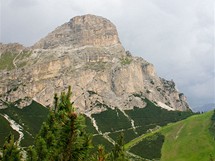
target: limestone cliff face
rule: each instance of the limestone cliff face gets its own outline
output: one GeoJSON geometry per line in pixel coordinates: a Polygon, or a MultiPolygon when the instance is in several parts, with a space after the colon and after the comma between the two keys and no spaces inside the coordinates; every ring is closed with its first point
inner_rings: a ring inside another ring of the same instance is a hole
{"type": "Polygon", "coordinates": [[[119,40],[116,28],[110,21],[104,18],[98,16],[90,15],[86,15],[82,16],[79,16],[75,17],[68,22],[59,27],[48,35],[48,36],[43,39],[42,39],[33,46],[33,48],[40,48],[47,49],[54,48],[60,46],[75,47],[79,47],[88,45],[99,46],[107,46],[114,45],[119,43],[119,40]]]}
{"type": "MultiPolygon", "coordinates": [[[[27,104],[33,99],[46,106],[51,106],[53,102],[53,95],[66,89],[70,84],[73,92],[72,100],[79,111],[87,113],[87,112],[94,113],[104,110],[106,105],[113,108],[128,109],[133,108],[134,106],[142,108],[146,106],[142,98],[147,98],[162,107],[171,110],[189,110],[185,96],[176,90],[174,82],[165,80],[158,77],[153,66],[142,58],[134,57],[128,52],[125,51],[119,40],[116,28],[109,20],[93,15],[77,16],[59,27],[28,49],[21,48],[19,52],[17,52],[13,58],[13,68],[9,70],[8,68],[0,70],[0,100],[0,106],[4,106],[2,102],[13,102],[17,101],[17,106],[23,106],[27,104]]],[[[5,53],[5,49],[0,48],[1,55],[5,53]]],[[[9,47],[7,50],[11,50],[9,47]]]]}

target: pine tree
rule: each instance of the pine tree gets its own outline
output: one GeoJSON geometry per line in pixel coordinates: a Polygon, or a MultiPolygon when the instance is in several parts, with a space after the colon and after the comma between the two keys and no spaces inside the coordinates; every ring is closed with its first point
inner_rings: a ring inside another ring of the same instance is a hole
{"type": "Polygon", "coordinates": [[[124,137],[122,133],[118,141],[117,141],[113,150],[110,154],[105,153],[105,149],[103,146],[99,146],[96,155],[93,157],[90,156],[90,151],[92,147],[92,139],[91,135],[87,134],[85,128],[86,126],[84,117],[76,112],[70,100],[71,94],[71,89],[69,86],[68,93],[62,92],[59,98],[55,93],[54,100],[54,105],[53,109],[50,113],[47,121],[43,123],[39,133],[36,138],[34,146],[29,147],[27,154],[27,161],[89,161],[111,161],[127,161],[126,153],[124,147],[124,137]]]}
{"type": "Polygon", "coordinates": [[[98,145],[97,153],[96,153],[91,157],[91,161],[107,161],[111,158],[108,157],[111,155],[105,152],[105,147],[102,145],[98,145]]]}
{"type": "Polygon", "coordinates": [[[6,140],[3,146],[3,154],[1,160],[4,161],[21,161],[21,154],[17,144],[14,140],[14,135],[10,134],[6,139],[6,140]]]}
{"type": "Polygon", "coordinates": [[[124,135],[122,132],[119,137],[119,138],[115,144],[114,149],[112,151],[112,160],[115,161],[127,161],[128,159],[126,155],[126,152],[124,146],[124,135]]]}
{"type": "Polygon", "coordinates": [[[98,147],[98,161],[104,161],[108,158],[108,154],[105,154],[105,150],[104,146],[100,145],[98,147]]]}
{"type": "Polygon", "coordinates": [[[43,124],[41,129],[36,139],[34,148],[29,148],[29,152],[28,160],[32,157],[39,161],[53,160],[66,161],[73,161],[86,160],[89,156],[89,151],[91,147],[91,140],[92,140],[90,135],[86,133],[85,128],[85,120],[83,116],[75,112],[73,105],[70,101],[71,93],[71,88],[70,86],[67,93],[62,92],[59,99],[55,93],[54,100],[54,106],[53,111],[51,111],[47,121],[43,124]],[[36,156],[33,157],[31,153],[34,151],[36,151],[36,156]]]}
{"type": "Polygon", "coordinates": [[[34,148],[32,147],[34,146],[30,146],[27,151],[27,155],[28,155],[27,161],[37,161],[38,160],[36,152],[34,148]]]}

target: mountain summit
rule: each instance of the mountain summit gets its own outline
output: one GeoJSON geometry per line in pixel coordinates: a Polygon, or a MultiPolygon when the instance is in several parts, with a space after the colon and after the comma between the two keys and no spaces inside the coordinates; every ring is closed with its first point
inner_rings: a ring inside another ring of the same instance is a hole
{"type": "Polygon", "coordinates": [[[97,16],[91,15],[87,15],[74,17],[69,22],[64,24],[56,29],[38,42],[32,47],[35,48],[41,48],[45,49],[49,48],[49,49],[61,46],[74,47],[79,47],[88,45],[97,46],[108,46],[118,44],[120,43],[119,40],[117,31],[115,25],[113,24],[108,20],[104,18],[97,16]]]}
{"type": "Polygon", "coordinates": [[[144,108],[146,105],[146,98],[158,106],[171,110],[179,110],[181,111],[190,110],[184,95],[176,90],[174,81],[168,81],[157,76],[153,65],[139,57],[133,57],[129,51],[125,51],[119,40],[116,28],[109,20],[98,16],[90,15],[73,17],[69,22],[57,28],[30,48],[19,47],[13,48],[13,46],[20,46],[17,44],[0,44],[0,64],[7,64],[0,66],[0,99],[0,106],[3,107],[5,102],[14,102],[17,106],[21,107],[25,106],[34,100],[46,106],[52,106],[54,94],[66,89],[70,85],[74,94],[72,100],[80,112],[88,114],[100,112],[110,108],[117,108],[121,110],[130,109],[135,107],[144,108]]]}

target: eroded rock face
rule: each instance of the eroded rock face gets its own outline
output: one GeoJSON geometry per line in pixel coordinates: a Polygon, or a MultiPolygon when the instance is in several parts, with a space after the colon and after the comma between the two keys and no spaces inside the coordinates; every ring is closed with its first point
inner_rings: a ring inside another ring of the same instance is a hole
{"type": "Polygon", "coordinates": [[[60,46],[75,47],[79,47],[88,45],[99,46],[107,46],[114,45],[120,43],[119,40],[117,31],[115,25],[113,24],[108,20],[104,18],[98,16],[90,15],[87,15],[83,16],[79,16],[72,18],[69,22],[64,24],[49,34],[48,35],[48,36],[41,40],[32,47],[35,48],[40,48],[47,49],[54,48],[60,46]]]}
{"type": "MultiPolygon", "coordinates": [[[[160,105],[167,107],[171,110],[189,110],[189,107],[183,94],[179,93],[175,88],[174,82],[165,80],[158,77],[155,71],[154,66],[143,59],[136,57],[132,57],[130,52],[125,51],[119,40],[116,28],[109,20],[93,15],[77,16],[72,19],[49,34],[38,42],[30,49],[21,49],[24,51],[14,58],[14,69],[10,70],[2,70],[0,73],[0,97],[2,101],[14,102],[18,100],[22,100],[18,106],[22,106],[30,103],[29,98],[33,99],[38,102],[46,106],[52,106],[54,93],[60,94],[61,91],[66,90],[69,85],[72,87],[73,95],[72,100],[79,111],[87,113],[88,112],[93,113],[102,111],[106,105],[113,108],[129,109],[136,107],[145,107],[145,103],[142,99],[146,98],[160,105]],[[20,62],[25,62],[24,66],[19,67],[20,62]]],[[[0,50],[0,53],[4,53],[6,50],[0,50]]]]}
{"type": "Polygon", "coordinates": [[[20,50],[24,50],[25,47],[23,45],[16,43],[4,44],[0,43],[0,49],[1,53],[9,51],[10,52],[19,52],[20,50]]]}

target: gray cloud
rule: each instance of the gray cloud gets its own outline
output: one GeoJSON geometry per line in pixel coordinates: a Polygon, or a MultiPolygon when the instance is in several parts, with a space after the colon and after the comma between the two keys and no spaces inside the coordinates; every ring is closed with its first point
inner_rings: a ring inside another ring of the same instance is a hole
{"type": "Polygon", "coordinates": [[[168,0],[135,0],[131,1],[127,0],[93,0],[89,1],[83,0],[76,1],[66,0],[2,0],[1,5],[1,22],[0,41],[5,43],[12,42],[19,42],[27,46],[31,45],[46,35],[60,25],[66,22],[71,18],[78,15],[82,15],[88,13],[99,15],[108,18],[117,26],[120,38],[122,43],[126,49],[131,51],[133,55],[140,56],[144,58],[155,65],[159,76],[169,79],[173,79],[176,83],[179,89],[186,95],[191,106],[197,106],[208,103],[214,102],[215,98],[215,79],[214,34],[214,17],[213,0],[174,0],[176,1],[168,0]]]}

